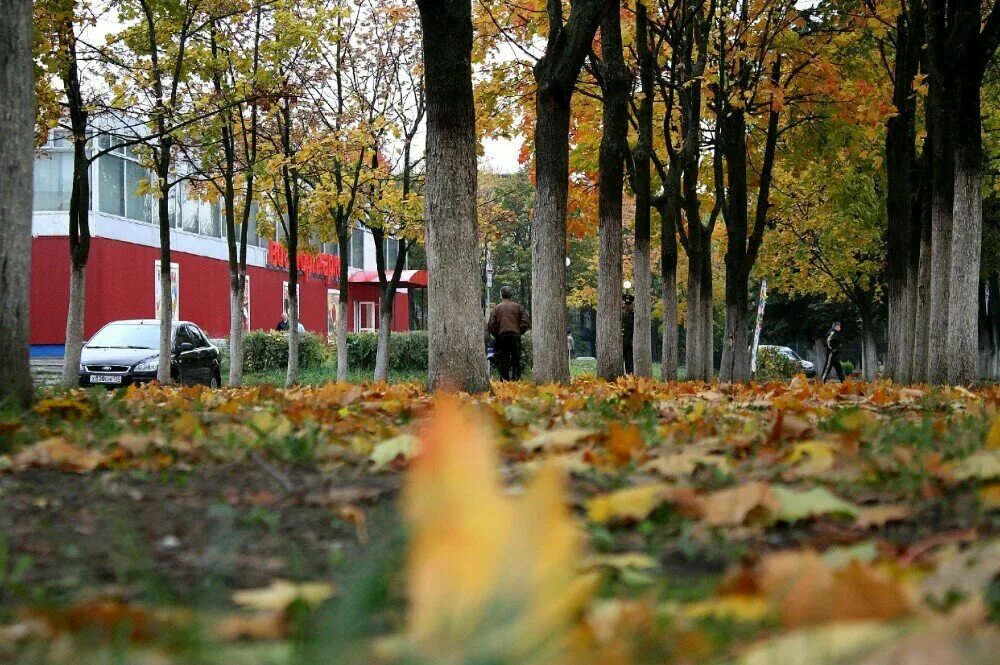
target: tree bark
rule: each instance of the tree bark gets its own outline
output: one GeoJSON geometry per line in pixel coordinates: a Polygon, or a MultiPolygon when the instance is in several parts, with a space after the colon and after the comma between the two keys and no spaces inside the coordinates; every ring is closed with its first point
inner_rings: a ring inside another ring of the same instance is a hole
{"type": "Polygon", "coordinates": [[[916,138],[916,98],[913,85],[919,67],[924,25],[922,2],[911,2],[897,17],[895,54],[893,68],[893,103],[897,112],[886,122],[887,225],[886,230],[888,299],[888,349],[885,368],[887,376],[900,383],[909,383],[912,379],[912,361],[914,349],[915,266],[911,249],[919,220],[913,219],[917,187],[913,184],[917,173],[916,138]]]}
{"type": "Polygon", "coordinates": [[[241,386],[243,381],[244,353],[243,341],[245,324],[243,306],[245,294],[245,275],[231,275],[230,286],[230,295],[231,319],[229,337],[229,365],[228,385],[232,387],[241,386]]]}
{"type": "Polygon", "coordinates": [[[608,2],[604,0],[578,0],[572,4],[569,20],[563,25],[561,1],[547,0],[549,32],[544,56],[535,64],[536,94],[536,124],[535,129],[536,199],[532,244],[533,370],[535,380],[540,383],[569,383],[570,377],[565,335],[567,330],[565,277],[566,233],[570,107],[571,99],[578,76],[608,2]]]}
{"type": "MultiPolygon", "coordinates": [[[[638,142],[634,157],[635,231],[634,279],[635,299],[635,321],[633,336],[634,374],[641,377],[652,377],[652,284],[650,252],[651,248],[651,201],[650,182],[653,111],[653,74],[654,64],[648,36],[645,5],[638,2],[636,45],[639,63],[641,97],[637,114],[638,128],[638,142]]],[[[618,12],[613,7],[609,14],[618,12]]]]}
{"type": "Polygon", "coordinates": [[[953,384],[973,384],[978,377],[977,347],[978,288],[982,240],[982,148],[980,80],[976,72],[966,72],[956,84],[958,113],[954,116],[954,198],[952,239],[948,301],[948,335],[947,339],[948,381],[953,384]]]}
{"type": "Polygon", "coordinates": [[[344,224],[340,224],[337,228],[339,255],[339,288],[337,308],[336,342],[337,352],[337,373],[336,377],[338,382],[347,382],[349,371],[349,363],[347,337],[348,332],[347,323],[349,287],[349,271],[348,258],[350,250],[350,239],[351,229],[344,224]]]}
{"type": "Polygon", "coordinates": [[[628,112],[628,76],[622,52],[620,14],[616,11],[608,11],[601,24],[601,42],[604,65],[603,72],[603,132],[600,146],[599,165],[599,248],[598,299],[596,328],[597,350],[597,373],[602,379],[613,380],[623,374],[623,334],[621,316],[623,273],[622,204],[624,176],[624,160],[627,148],[628,112]]]}
{"type": "Polygon", "coordinates": [[[172,351],[173,309],[171,286],[171,254],[169,212],[168,207],[170,188],[170,176],[169,169],[171,158],[172,141],[168,136],[160,140],[156,160],[160,194],[157,201],[160,245],[160,273],[159,278],[160,300],[160,334],[157,375],[157,381],[162,384],[172,383],[171,368],[172,351]]]}
{"type": "Polygon", "coordinates": [[[86,153],[88,121],[89,115],[85,105],[80,84],[77,59],[75,25],[73,19],[67,19],[59,32],[59,40],[66,52],[65,70],[62,77],[73,138],[73,179],[68,216],[69,227],[70,279],[64,359],[61,382],[64,387],[72,387],[78,385],[84,333],[86,279],[86,268],[89,257],[90,240],[89,217],[90,188],[89,171],[90,161],[86,153]]]}
{"type": "MultiPolygon", "coordinates": [[[[931,312],[932,256],[931,244],[932,236],[930,213],[930,185],[926,183],[921,194],[922,202],[920,216],[918,261],[914,313],[914,335],[911,377],[912,382],[929,382],[929,356],[931,312]]],[[[925,159],[929,161],[929,152],[925,159]]]]}
{"type": "Polygon", "coordinates": [[[0,146],[0,282],[0,369],[0,402],[30,403],[33,395],[29,358],[29,275],[30,271],[33,174],[33,151],[35,108],[33,81],[32,36],[32,4],[23,0],[4,3],[0,17],[0,146]]]}
{"type": "Polygon", "coordinates": [[[418,0],[422,27],[427,111],[425,208],[427,219],[427,258],[429,273],[428,303],[429,343],[429,388],[434,389],[455,389],[475,393],[489,390],[480,308],[480,283],[478,276],[477,174],[475,120],[471,60],[473,33],[470,0],[418,0]]]}
{"type": "Polygon", "coordinates": [[[676,380],[678,367],[677,274],[677,258],[676,221],[680,214],[679,203],[677,199],[679,184],[677,171],[672,166],[668,173],[666,189],[666,200],[659,210],[661,226],[661,297],[663,305],[663,319],[661,373],[661,379],[665,381],[676,380]]]}

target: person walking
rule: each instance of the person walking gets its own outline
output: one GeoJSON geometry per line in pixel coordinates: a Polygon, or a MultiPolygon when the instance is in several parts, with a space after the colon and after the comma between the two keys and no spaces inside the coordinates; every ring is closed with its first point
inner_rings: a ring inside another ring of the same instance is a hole
{"type": "Polygon", "coordinates": [[[575,341],[569,328],[567,331],[567,347],[569,360],[572,361],[574,355],[575,341]]]}
{"type": "Polygon", "coordinates": [[[530,318],[526,308],[513,300],[513,293],[510,287],[504,285],[501,289],[501,302],[494,308],[489,321],[488,330],[495,340],[495,354],[500,373],[501,380],[508,381],[512,380],[517,381],[521,379],[521,338],[530,328],[530,318]]]}
{"type": "Polygon", "coordinates": [[[634,325],[634,296],[625,293],[622,299],[622,316],[623,356],[625,373],[629,375],[634,374],[634,358],[633,347],[634,325]]]}
{"type": "Polygon", "coordinates": [[[823,372],[821,376],[821,382],[825,383],[829,376],[831,369],[834,369],[841,383],[845,381],[845,373],[839,358],[840,348],[840,338],[841,326],[840,322],[834,322],[829,331],[825,339],[825,345],[827,353],[827,357],[823,372]]]}

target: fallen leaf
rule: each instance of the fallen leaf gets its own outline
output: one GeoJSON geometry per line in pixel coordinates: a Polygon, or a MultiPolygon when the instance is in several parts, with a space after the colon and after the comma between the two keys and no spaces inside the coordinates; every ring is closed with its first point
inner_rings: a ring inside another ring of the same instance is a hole
{"type": "Polygon", "coordinates": [[[814,476],[822,474],[832,468],[835,462],[835,455],[838,451],[838,447],[832,443],[821,441],[812,440],[796,444],[785,459],[787,463],[794,465],[794,472],[801,476],[814,476]]]}
{"type": "Polygon", "coordinates": [[[981,507],[987,510],[1000,510],[1000,483],[994,483],[982,488],[977,492],[981,507]]]}
{"type": "Polygon", "coordinates": [[[238,605],[261,611],[283,611],[295,601],[301,601],[312,606],[318,605],[333,596],[333,589],[330,584],[321,582],[297,583],[286,580],[276,579],[267,587],[259,589],[237,591],[232,594],[232,601],[238,605]]]}
{"type": "Polygon", "coordinates": [[[692,451],[684,451],[677,453],[655,457],[643,465],[643,470],[655,473],[666,478],[678,478],[692,475],[699,466],[714,467],[722,473],[727,475],[731,473],[732,469],[730,461],[725,455],[692,451]]]}
{"type": "Polygon", "coordinates": [[[959,551],[953,547],[938,554],[937,558],[939,562],[936,570],[923,584],[923,590],[926,597],[943,604],[955,593],[964,598],[984,593],[988,585],[1000,571],[1000,539],[984,544],[976,544],[964,551],[959,551]]]}
{"type": "Polygon", "coordinates": [[[858,511],[857,507],[839,498],[823,487],[816,487],[803,492],[780,486],[774,486],[770,489],[778,503],[778,509],[776,515],[776,520],[791,523],[803,520],[826,515],[837,515],[852,518],[856,518],[858,511]]]}
{"type": "Polygon", "coordinates": [[[214,632],[216,638],[223,641],[252,640],[278,640],[287,636],[289,627],[287,614],[283,611],[266,611],[254,613],[250,615],[236,614],[224,617],[215,623],[214,632]]]}
{"type": "Polygon", "coordinates": [[[659,567],[657,560],[646,554],[635,552],[612,554],[595,554],[586,558],[581,565],[582,570],[603,567],[620,571],[625,569],[640,570],[652,570],[659,567]]]}
{"type": "Polygon", "coordinates": [[[373,471],[379,471],[384,469],[390,464],[398,459],[409,460],[416,454],[417,440],[415,436],[408,433],[404,433],[383,441],[375,445],[369,456],[373,471]]]}
{"type": "Polygon", "coordinates": [[[783,634],[758,645],[747,652],[739,661],[740,665],[837,665],[855,662],[866,654],[896,638],[903,631],[899,628],[876,622],[838,624],[783,634]]]}
{"type": "Polygon", "coordinates": [[[564,428],[543,431],[524,441],[523,447],[530,452],[544,451],[548,452],[565,451],[573,449],[583,441],[591,437],[595,434],[594,430],[575,428],[564,428]]]}
{"type": "Polygon", "coordinates": [[[901,521],[906,519],[911,516],[912,510],[909,506],[901,504],[882,504],[884,505],[867,506],[859,508],[855,519],[855,525],[861,529],[869,529],[873,527],[881,527],[888,523],[901,521]]]}
{"type": "Polygon", "coordinates": [[[781,507],[779,500],[772,493],[770,485],[762,482],[749,482],[740,486],[715,492],[701,499],[699,507],[702,518],[709,526],[737,526],[748,522],[757,523],[770,523],[781,507]]]}
{"type": "Polygon", "coordinates": [[[619,490],[594,497],[587,502],[588,519],[592,522],[602,524],[617,521],[641,521],[666,500],[669,487],[661,482],[619,490]]]}
{"type": "Polygon", "coordinates": [[[994,418],[988,431],[985,441],[986,448],[991,449],[1000,449],[1000,416],[994,418]]]}
{"type": "Polygon", "coordinates": [[[612,464],[620,467],[643,457],[646,451],[646,447],[638,428],[634,425],[629,424],[624,426],[614,422],[609,428],[607,442],[605,446],[612,464]]]}
{"type": "Polygon", "coordinates": [[[749,623],[761,621],[772,614],[772,606],[766,597],[754,595],[741,595],[732,594],[683,605],[683,612],[685,616],[694,619],[712,618],[717,620],[749,623]]]}
{"type": "Polygon", "coordinates": [[[973,479],[990,480],[1000,478],[1000,448],[979,451],[956,463],[947,465],[948,470],[956,480],[961,481],[973,479]]]}
{"type": "Polygon", "coordinates": [[[61,437],[52,437],[38,442],[20,453],[14,457],[13,465],[16,470],[31,467],[55,468],[76,473],[85,473],[95,469],[106,461],[105,455],[73,445],[61,437]]]}

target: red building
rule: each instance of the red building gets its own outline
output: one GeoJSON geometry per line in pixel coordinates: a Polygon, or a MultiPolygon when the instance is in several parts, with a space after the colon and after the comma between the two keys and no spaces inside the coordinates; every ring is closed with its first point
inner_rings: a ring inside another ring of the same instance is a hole
{"type": "MultiPolygon", "coordinates": [[[[140,181],[148,176],[128,149],[101,156],[91,168],[92,195],[90,219],[92,238],[86,282],[85,339],[107,323],[116,319],[155,318],[158,308],[159,229],[153,221],[152,200],[134,193],[140,181]]],[[[58,352],[65,340],[70,268],[67,214],[72,173],[72,155],[68,142],[55,136],[36,159],[31,280],[31,343],[35,352],[58,352]]],[[[176,186],[171,197],[171,259],[175,288],[175,317],[197,323],[213,338],[227,338],[230,320],[228,252],[224,228],[217,207],[190,198],[184,186],[176,186]]],[[[249,233],[252,245],[248,249],[248,309],[250,329],[272,329],[280,319],[287,293],[287,253],[281,243],[258,237],[254,224],[249,233]]],[[[299,254],[299,316],[306,330],[326,336],[333,335],[340,286],[338,277],[341,258],[331,253],[299,254]]],[[[374,243],[370,233],[356,228],[351,244],[348,292],[348,330],[360,331],[375,330],[378,323],[379,286],[374,271],[374,243]]],[[[426,272],[406,271],[394,304],[393,331],[410,330],[410,289],[426,286],[426,272]]],[[[385,251],[394,262],[395,241],[389,240],[385,251]]],[[[328,244],[322,247],[330,253],[335,248],[328,244]]]]}

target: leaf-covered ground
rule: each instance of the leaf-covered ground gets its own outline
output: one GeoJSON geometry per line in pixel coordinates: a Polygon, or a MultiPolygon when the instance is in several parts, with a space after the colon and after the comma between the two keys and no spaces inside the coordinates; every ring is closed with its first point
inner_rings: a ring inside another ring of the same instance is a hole
{"type": "Polygon", "coordinates": [[[413,384],[378,386],[334,385],[286,390],[265,386],[228,390],[147,387],[118,394],[79,391],[45,393],[30,413],[0,413],[0,663],[696,663],[993,663],[1000,648],[1000,388],[902,388],[886,384],[774,384],[738,387],[625,380],[612,385],[584,377],[568,387],[497,384],[491,397],[433,398],[413,384]]]}

